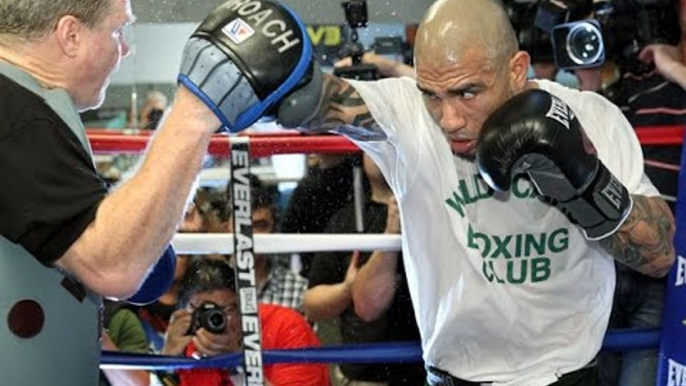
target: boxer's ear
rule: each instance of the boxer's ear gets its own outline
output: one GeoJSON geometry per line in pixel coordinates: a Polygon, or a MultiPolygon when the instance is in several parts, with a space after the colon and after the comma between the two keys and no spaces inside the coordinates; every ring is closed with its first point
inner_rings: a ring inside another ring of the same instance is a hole
{"type": "Polygon", "coordinates": [[[517,51],[512,57],[509,62],[510,83],[511,89],[519,91],[524,89],[527,81],[527,76],[530,65],[530,57],[528,53],[524,51],[517,51]]]}

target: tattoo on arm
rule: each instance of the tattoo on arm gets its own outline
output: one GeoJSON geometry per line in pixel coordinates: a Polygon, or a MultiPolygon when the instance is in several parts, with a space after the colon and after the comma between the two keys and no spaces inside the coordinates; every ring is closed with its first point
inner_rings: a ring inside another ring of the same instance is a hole
{"type": "Polygon", "coordinates": [[[347,82],[343,80],[329,75],[325,75],[324,80],[324,102],[314,119],[307,124],[312,131],[319,132],[332,131],[353,135],[349,131],[350,126],[354,127],[363,136],[370,135],[374,136],[381,132],[380,128],[370,112],[360,94],[347,82]]]}
{"type": "Polygon", "coordinates": [[[634,205],[629,217],[621,227],[618,232],[600,242],[603,247],[618,261],[633,269],[653,277],[662,277],[668,273],[675,258],[675,249],[673,243],[675,228],[674,221],[671,211],[665,202],[658,197],[632,196],[634,205]]]}

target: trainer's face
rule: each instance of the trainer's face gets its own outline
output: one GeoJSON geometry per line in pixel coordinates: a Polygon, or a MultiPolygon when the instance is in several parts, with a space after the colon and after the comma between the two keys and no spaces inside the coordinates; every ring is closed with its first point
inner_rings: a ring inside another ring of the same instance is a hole
{"type": "Polygon", "coordinates": [[[424,102],[435,122],[440,126],[446,137],[454,154],[469,159],[474,159],[477,140],[483,124],[489,115],[505,101],[514,94],[514,86],[512,82],[512,69],[510,63],[490,63],[481,49],[465,50],[459,60],[436,60],[432,58],[416,58],[417,85],[423,95],[424,102]]]}
{"type": "Polygon", "coordinates": [[[79,68],[77,90],[75,94],[75,102],[80,110],[95,108],[99,107],[104,100],[106,89],[109,84],[111,75],[118,69],[121,59],[129,54],[129,47],[124,37],[124,29],[135,21],[131,8],[130,0],[110,0],[110,9],[102,22],[90,28],[83,26],[83,48],[79,68]]]}

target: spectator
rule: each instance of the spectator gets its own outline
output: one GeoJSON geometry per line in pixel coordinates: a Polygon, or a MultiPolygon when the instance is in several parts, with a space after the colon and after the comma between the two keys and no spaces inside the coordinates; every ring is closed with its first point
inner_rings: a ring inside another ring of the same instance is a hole
{"type": "Polygon", "coordinates": [[[148,92],[144,106],[141,110],[139,127],[145,130],[156,130],[161,119],[165,111],[168,107],[168,100],[165,94],[156,90],[148,92]]]}
{"type": "MultiPolygon", "coordinates": [[[[256,282],[260,303],[275,304],[294,309],[302,313],[303,297],[307,287],[307,280],[301,276],[275,262],[275,257],[259,254],[254,255],[256,282]]],[[[253,234],[264,234],[273,233],[275,225],[275,209],[273,197],[258,178],[252,176],[251,181],[252,221],[253,219],[253,234]]],[[[227,232],[233,232],[233,225],[231,215],[227,218],[223,219],[227,225],[227,232]]]]}
{"type": "MultiPolygon", "coordinates": [[[[195,261],[185,275],[179,298],[179,308],[173,315],[165,341],[163,354],[177,356],[212,356],[239,352],[241,345],[240,317],[237,303],[234,272],[229,265],[219,260],[206,259],[195,261]],[[194,331],[189,336],[194,311],[205,302],[212,302],[223,309],[227,325],[221,334],[213,334],[202,328],[194,331]]],[[[259,314],[262,331],[262,350],[281,349],[293,349],[319,346],[318,339],[304,318],[295,311],[277,305],[259,304],[259,314]]],[[[265,366],[264,372],[267,385],[280,386],[329,386],[328,373],[325,365],[307,364],[277,364],[265,366]]],[[[225,369],[212,369],[208,370],[179,370],[180,386],[222,386],[243,385],[241,375],[233,373],[225,369]]]]}
{"type": "MultiPolygon", "coordinates": [[[[137,315],[144,332],[149,351],[154,354],[160,354],[164,345],[164,337],[167,331],[171,317],[177,306],[181,281],[193,257],[189,255],[178,254],[173,282],[165,293],[155,302],[138,308],[137,315]]],[[[196,194],[193,205],[190,205],[184,216],[182,223],[179,229],[179,233],[195,233],[202,232],[206,225],[200,211],[198,209],[198,195],[196,194]]],[[[151,373],[151,385],[156,386],[172,386],[178,383],[175,373],[159,370],[151,373]]]]}
{"type": "MultiPolygon", "coordinates": [[[[686,123],[686,92],[683,88],[686,84],[686,75],[680,75],[685,69],[682,53],[685,41],[684,36],[678,47],[663,45],[650,45],[644,48],[635,59],[655,66],[647,72],[634,73],[643,66],[633,66],[625,70],[618,82],[608,87],[615,78],[607,75],[618,71],[610,61],[601,67],[575,71],[584,89],[599,92],[610,90],[604,94],[618,105],[633,127],[671,125],[682,125],[686,123]]],[[[620,263],[615,265],[617,280],[609,325],[609,329],[632,328],[652,328],[661,326],[664,302],[665,278],[651,278],[620,263]]],[[[600,386],[640,386],[654,384],[657,376],[658,350],[632,350],[625,352],[603,352],[598,356],[600,386]]],[[[665,198],[673,213],[679,173],[674,170],[680,165],[681,146],[641,146],[646,160],[645,173],[665,198]]],[[[683,16],[686,11],[682,3],[678,13],[683,16]]],[[[684,15],[679,23],[684,31],[684,15]]]]}
{"type": "MultiPolygon", "coordinates": [[[[147,341],[144,329],[134,309],[125,303],[117,302],[107,302],[104,309],[103,326],[105,330],[103,333],[102,342],[103,350],[112,351],[117,351],[144,354],[149,353],[147,341]]],[[[100,386],[148,386],[150,383],[150,375],[147,371],[141,370],[106,369],[101,371],[100,382],[100,386]]]]}
{"type": "MultiPolygon", "coordinates": [[[[175,267],[174,279],[168,290],[153,303],[141,307],[138,311],[138,315],[142,323],[151,352],[157,354],[161,352],[164,342],[164,338],[172,313],[177,309],[178,297],[182,279],[193,256],[181,254],[177,256],[177,263],[175,267]]],[[[179,229],[179,233],[197,233],[202,232],[205,226],[204,220],[199,211],[196,203],[198,195],[194,200],[194,204],[189,206],[188,210],[185,212],[183,220],[179,229]]]]}
{"type": "MultiPolygon", "coordinates": [[[[286,207],[280,228],[283,233],[322,233],[330,217],[338,210],[353,200],[353,168],[356,162],[354,156],[321,154],[316,156],[317,162],[315,166],[311,168],[309,174],[301,180],[295,189],[286,207]]],[[[304,253],[300,254],[302,264],[301,275],[307,279],[313,256],[311,253],[304,253]]]]}
{"type": "Polygon", "coordinates": [[[557,67],[553,61],[540,61],[532,63],[532,67],[534,76],[534,78],[539,79],[545,79],[553,81],[556,79],[558,71],[557,67]]]}
{"type": "MultiPolygon", "coordinates": [[[[340,332],[345,344],[381,342],[412,341],[419,340],[419,333],[413,316],[413,310],[400,253],[377,251],[371,254],[347,253],[321,253],[316,255],[311,269],[310,286],[305,296],[305,310],[310,320],[319,321],[341,316],[340,332]]],[[[400,223],[395,200],[391,191],[378,168],[366,155],[363,160],[365,174],[371,188],[371,192],[364,205],[364,233],[400,234],[400,223]]],[[[422,384],[425,377],[422,363],[397,365],[381,364],[342,364],[334,370],[338,385],[386,385],[393,386],[422,384]]],[[[354,233],[356,229],[355,206],[349,204],[333,215],[325,230],[326,233],[354,233]]]]}
{"type": "Polygon", "coordinates": [[[166,95],[160,91],[156,90],[152,90],[147,93],[145,101],[140,111],[139,117],[134,116],[135,111],[132,109],[130,116],[129,128],[139,128],[143,130],[155,130],[158,126],[161,119],[165,111],[168,107],[168,99],[166,95]]]}

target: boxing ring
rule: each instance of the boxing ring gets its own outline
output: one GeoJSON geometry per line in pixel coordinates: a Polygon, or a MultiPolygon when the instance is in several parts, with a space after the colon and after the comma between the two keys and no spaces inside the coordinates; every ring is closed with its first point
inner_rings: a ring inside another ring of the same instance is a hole
{"type": "MultiPolygon", "coordinates": [[[[686,155],[683,154],[679,174],[679,197],[677,201],[677,234],[675,241],[678,257],[668,277],[662,328],[652,329],[612,330],[607,332],[602,349],[621,351],[647,349],[660,349],[657,386],[686,386],[686,163],[686,155]]],[[[286,363],[389,363],[421,361],[421,348],[419,343],[385,343],[378,344],[328,346],[309,349],[262,351],[263,364],[286,363]]],[[[210,143],[207,153],[221,157],[227,157],[236,138],[249,143],[250,156],[257,158],[280,154],[311,153],[352,153],[361,151],[352,142],[341,136],[306,136],[294,131],[280,131],[273,133],[264,133],[241,135],[235,137],[217,136],[210,143]]],[[[254,253],[291,253],[327,251],[376,250],[396,251],[401,249],[401,236],[391,235],[350,234],[346,235],[260,234],[254,236],[254,253]]],[[[241,353],[200,359],[109,352],[104,351],[101,360],[101,368],[157,370],[213,368],[235,368],[243,365],[243,357],[241,353]]],[[[144,152],[152,133],[89,129],[88,133],[94,154],[138,154],[144,152]]],[[[208,254],[213,253],[230,254],[234,253],[234,234],[177,234],[172,242],[179,254],[208,254]]],[[[685,130],[682,126],[636,127],[637,136],[643,145],[679,145],[683,143],[685,130]]],[[[646,164],[678,172],[679,168],[646,159],[646,164]]]]}

